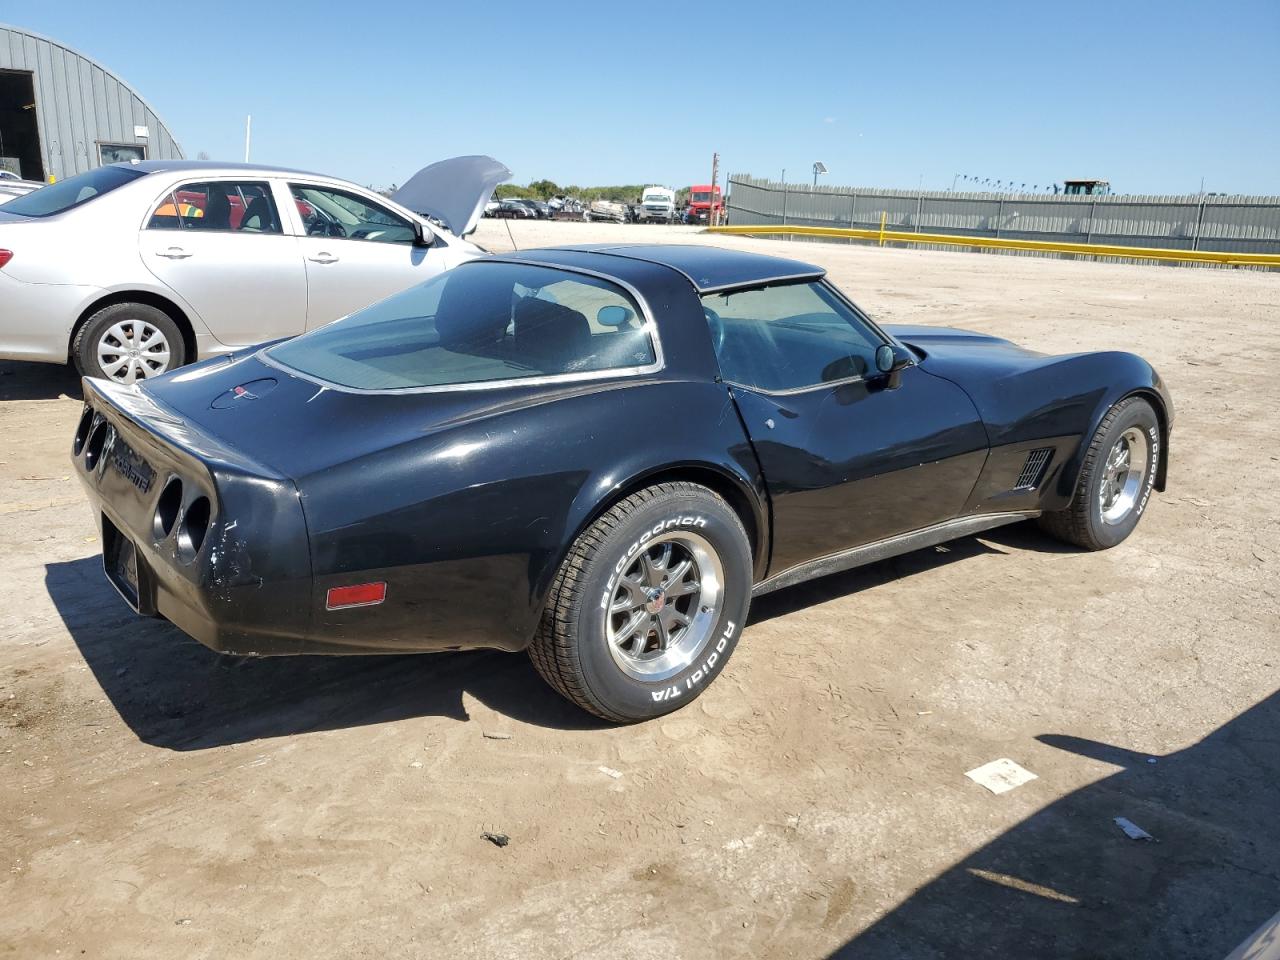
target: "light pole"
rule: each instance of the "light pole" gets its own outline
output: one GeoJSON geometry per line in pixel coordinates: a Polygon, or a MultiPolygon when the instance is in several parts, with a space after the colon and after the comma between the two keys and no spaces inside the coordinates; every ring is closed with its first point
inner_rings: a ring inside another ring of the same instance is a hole
{"type": "Polygon", "coordinates": [[[817,177],[821,174],[827,174],[827,169],[822,161],[816,161],[813,165],[813,185],[816,190],[817,177]]]}

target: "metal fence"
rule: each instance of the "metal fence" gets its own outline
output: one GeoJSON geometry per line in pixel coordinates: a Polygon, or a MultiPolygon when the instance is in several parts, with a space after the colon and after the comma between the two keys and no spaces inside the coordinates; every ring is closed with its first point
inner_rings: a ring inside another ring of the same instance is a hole
{"type": "Polygon", "coordinates": [[[876,229],[883,223],[888,230],[967,236],[1094,243],[1126,246],[1280,254],[1280,196],[1081,196],[920,191],[785,184],[743,175],[730,176],[729,224],[795,225],[876,229]]]}

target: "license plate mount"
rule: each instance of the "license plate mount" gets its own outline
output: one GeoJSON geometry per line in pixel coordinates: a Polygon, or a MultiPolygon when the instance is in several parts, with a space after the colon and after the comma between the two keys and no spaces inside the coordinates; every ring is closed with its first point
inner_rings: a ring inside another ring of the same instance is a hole
{"type": "Polygon", "coordinates": [[[103,558],[104,570],[109,580],[129,605],[136,612],[140,612],[140,601],[138,555],[135,543],[117,529],[108,517],[104,514],[102,519],[103,539],[103,558]]]}

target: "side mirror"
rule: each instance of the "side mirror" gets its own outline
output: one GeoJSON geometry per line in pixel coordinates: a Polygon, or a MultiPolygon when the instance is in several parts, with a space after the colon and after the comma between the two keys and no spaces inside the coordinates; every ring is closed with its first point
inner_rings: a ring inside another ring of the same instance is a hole
{"type": "Polygon", "coordinates": [[[620,328],[629,325],[634,313],[629,309],[620,305],[609,305],[600,308],[597,313],[597,322],[601,325],[607,327],[620,328]]]}
{"type": "Polygon", "coordinates": [[[901,371],[912,363],[913,359],[908,352],[887,344],[882,344],[876,349],[875,358],[877,371],[883,376],[887,378],[887,389],[895,389],[900,385],[901,371]]]}
{"type": "Polygon", "coordinates": [[[419,247],[431,247],[434,241],[434,235],[430,228],[420,221],[416,219],[412,221],[414,236],[413,245],[419,247]]]}

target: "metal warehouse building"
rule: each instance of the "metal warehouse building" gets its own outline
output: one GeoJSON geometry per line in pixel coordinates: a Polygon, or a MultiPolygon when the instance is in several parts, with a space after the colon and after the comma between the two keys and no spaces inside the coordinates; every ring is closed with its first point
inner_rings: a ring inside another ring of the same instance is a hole
{"type": "Polygon", "coordinates": [[[0,23],[0,166],[30,180],[61,179],[107,163],[133,159],[182,159],[182,151],[160,118],[133,88],[96,61],[49,38],[0,23]]]}

